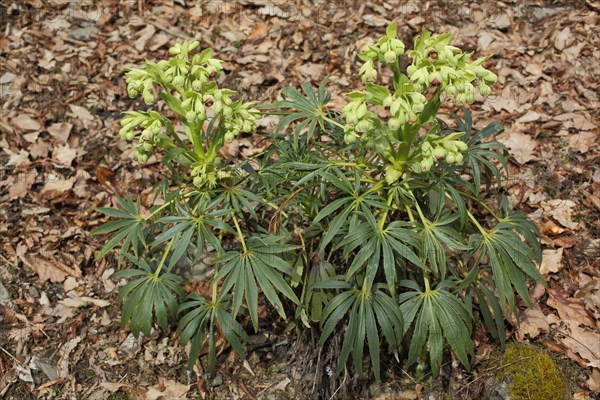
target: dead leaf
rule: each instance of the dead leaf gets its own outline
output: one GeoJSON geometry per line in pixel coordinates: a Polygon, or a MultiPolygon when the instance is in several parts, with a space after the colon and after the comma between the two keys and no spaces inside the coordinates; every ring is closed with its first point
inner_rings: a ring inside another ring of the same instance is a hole
{"type": "Polygon", "coordinates": [[[66,179],[54,176],[50,177],[43,187],[40,192],[40,196],[47,198],[54,199],[60,196],[66,192],[72,189],[75,181],[74,178],[66,179]]]}
{"type": "Polygon", "coordinates": [[[571,248],[577,243],[577,239],[573,236],[564,236],[553,239],[553,241],[555,246],[563,248],[571,248]]]}
{"type": "Polygon", "coordinates": [[[510,113],[513,113],[519,109],[519,105],[510,91],[510,88],[507,86],[503,91],[501,95],[497,96],[489,96],[485,101],[486,106],[489,104],[496,112],[500,112],[504,109],[510,113]]]}
{"type": "Polygon", "coordinates": [[[19,198],[23,198],[28,194],[31,187],[35,182],[37,177],[37,172],[34,168],[30,171],[26,171],[22,173],[17,173],[14,175],[9,177],[8,181],[9,195],[8,193],[9,200],[13,200],[19,198]]]}
{"type": "Polygon", "coordinates": [[[33,255],[29,257],[21,256],[21,259],[38,274],[39,280],[44,281],[51,280],[49,281],[59,283],[64,281],[67,276],[82,277],[78,267],[72,268],[62,264],[55,260],[48,260],[39,256],[33,255]]]}
{"type": "Polygon", "coordinates": [[[184,385],[172,380],[165,379],[161,377],[159,380],[158,384],[152,387],[146,392],[146,396],[145,400],[157,400],[161,399],[168,400],[172,400],[185,399],[186,394],[190,389],[190,385],[184,385]]]}
{"type": "Polygon", "coordinates": [[[72,162],[77,156],[77,150],[71,148],[67,145],[63,145],[65,146],[60,146],[56,147],[53,151],[53,158],[59,165],[64,166],[71,166],[72,162]]]}
{"type": "Polygon", "coordinates": [[[592,371],[589,378],[586,382],[586,384],[590,390],[597,393],[600,392],[600,369],[596,368],[592,368],[592,371]]]}
{"type": "Polygon", "coordinates": [[[97,178],[100,183],[101,184],[105,186],[109,183],[111,182],[115,175],[115,172],[107,168],[102,166],[98,166],[95,171],[96,175],[97,178]]]}
{"type": "Polygon", "coordinates": [[[134,46],[139,52],[143,51],[146,46],[147,43],[150,39],[154,35],[156,31],[155,27],[151,24],[147,24],[146,28],[145,28],[139,32],[138,33],[138,39],[134,42],[134,46]]]}
{"type": "Polygon", "coordinates": [[[69,104],[71,111],[71,115],[78,119],[82,121],[84,128],[88,129],[91,125],[94,120],[94,116],[85,108],[74,104],[69,104]]]}
{"type": "Polygon", "coordinates": [[[597,143],[599,137],[597,133],[592,132],[584,131],[569,137],[569,146],[577,150],[582,153],[587,153],[589,149],[597,143]]]}
{"type": "Polygon", "coordinates": [[[86,296],[79,296],[81,297],[68,298],[58,301],[59,304],[63,304],[67,307],[73,308],[77,308],[89,303],[93,304],[93,305],[101,308],[106,307],[111,304],[110,302],[103,300],[93,298],[86,296]]]}
{"type": "Polygon", "coordinates": [[[556,115],[552,117],[553,120],[562,122],[563,128],[568,129],[575,129],[581,131],[590,131],[596,129],[596,124],[593,123],[589,115],[582,113],[566,113],[564,114],[556,115]]]}
{"type": "Polygon", "coordinates": [[[559,271],[562,267],[562,262],[561,264],[563,253],[563,247],[556,250],[548,249],[543,250],[542,259],[541,265],[539,270],[542,275],[547,275],[550,273],[555,273],[559,271]]]}
{"type": "Polygon", "coordinates": [[[600,334],[593,332],[587,331],[578,326],[577,322],[571,320],[567,320],[566,323],[571,333],[566,337],[561,339],[562,343],[573,352],[576,353],[585,360],[587,365],[596,368],[600,368],[600,334]]]}
{"type": "Polygon", "coordinates": [[[13,125],[22,131],[36,131],[40,129],[41,125],[35,120],[26,114],[20,114],[20,115],[12,119],[13,125]]]}
{"type": "Polygon", "coordinates": [[[291,379],[290,381],[289,377],[285,377],[283,380],[276,385],[275,385],[273,389],[276,391],[285,391],[287,386],[291,383],[291,379]]]}
{"type": "Polygon", "coordinates": [[[323,64],[312,63],[308,62],[309,63],[304,63],[299,65],[295,68],[302,76],[318,81],[323,75],[325,71],[325,65],[323,64]]]}
{"type": "Polygon", "coordinates": [[[50,150],[50,145],[45,141],[40,139],[35,142],[29,149],[30,156],[36,159],[42,158],[42,159],[47,157],[50,150]]]}
{"type": "Polygon", "coordinates": [[[568,46],[573,43],[574,39],[571,34],[570,28],[566,27],[557,34],[554,43],[555,48],[562,51],[563,50],[568,46]]]}
{"type": "Polygon", "coordinates": [[[24,149],[20,149],[18,153],[14,152],[7,148],[3,148],[4,152],[8,154],[9,158],[6,164],[9,166],[13,165],[17,167],[27,167],[30,163],[29,157],[29,153],[24,149]]]}
{"type": "Polygon", "coordinates": [[[517,339],[522,342],[527,337],[532,339],[537,337],[540,333],[547,334],[550,328],[549,324],[537,303],[534,308],[528,308],[523,311],[520,316],[520,323],[517,330],[517,339]]]}
{"type": "Polygon", "coordinates": [[[249,40],[262,38],[266,36],[268,33],[269,29],[269,25],[265,23],[257,23],[254,30],[248,37],[249,40]]]}
{"type": "Polygon", "coordinates": [[[548,291],[549,297],[547,301],[547,305],[557,310],[559,315],[562,320],[570,320],[590,327],[595,328],[595,320],[591,317],[580,299],[569,297],[567,293],[557,288],[550,288],[548,291]]]}
{"type": "Polygon", "coordinates": [[[156,35],[155,35],[151,38],[149,42],[148,47],[151,51],[155,51],[171,41],[171,37],[167,35],[161,33],[156,35]]]}
{"type": "Polygon", "coordinates": [[[532,110],[529,110],[527,113],[517,119],[517,122],[522,123],[526,123],[538,121],[543,115],[532,110]]]}
{"type": "Polygon", "coordinates": [[[70,340],[61,346],[58,356],[59,356],[59,360],[57,364],[58,374],[60,378],[66,378],[70,376],[69,369],[69,365],[71,364],[69,355],[77,346],[81,342],[82,338],[78,336],[70,340]]]}
{"type": "Polygon", "coordinates": [[[104,381],[106,382],[100,382],[99,385],[107,390],[112,393],[119,391],[120,389],[125,387],[129,387],[130,385],[126,383],[118,383],[108,382],[104,381]]]}
{"type": "Polygon", "coordinates": [[[505,135],[497,139],[510,149],[510,153],[519,164],[524,164],[537,158],[533,154],[535,149],[537,146],[537,142],[528,135],[514,130],[505,135]]]}
{"type": "Polygon", "coordinates": [[[542,227],[542,231],[545,235],[554,236],[560,235],[566,231],[566,229],[558,225],[554,222],[551,220],[547,220],[542,227]]]}
{"type": "Polygon", "coordinates": [[[575,202],[571,200],[554,199],[547,201],[542,201],[541,204],[544,212],[548,213],[558,222],[563,226],[570,229],[576,229],[579,223],[572,221],[572,214],[576,204],[575,202]]]}
{"type": "Polygon", "coordinates": [[[61,144],[66,144],[67,141],[72,129],[73,125],[65,122],[55,123],[51,125],[47,128],[49,134],[56,139],[61,144]]]}

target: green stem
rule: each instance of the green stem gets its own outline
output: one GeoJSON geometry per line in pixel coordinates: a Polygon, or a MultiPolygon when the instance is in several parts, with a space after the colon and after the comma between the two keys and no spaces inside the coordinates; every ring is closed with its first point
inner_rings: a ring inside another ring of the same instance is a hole
{"type": "MultiPolygon", "coordinates": [[[[464,192],[460,191],[457,190],[458,193],[472,200],[477,202],[478,204],[482,206],[498,221],[502,220],[501,219],[488,205],[476,197],[464,192]]],[[[447,197],[452,200],[451,196],[447,193],[446,192],[446,197],[447,197]]]]}
{"type": "Polygon", "coordinates": [[[244,237],[239,224],[237,218],[233,212],[232,211],[231,215],[239,237],[242,247],[244,253],[247,253],[247,249],[244,237]]]}
{"type": "Polygon", "coordinates": [[[166,258],[177,236],[178,235],[174,236],[166,247],[160,262],[154,274],[154,275],[157,279],[163,266],[166,260],[166,258]]]}
{"type": "Polygon", "coordinates": [[[424,226],[426,227],[429,225],[429,221],[428,220],[424,215],[418,203],[414,197],[413,196],[414,203],[418,214],[424,226]]]}
{"type": "Polygon", "coordinates": [[[197,124],[194,122],[189,123],[189,127],[191,134],[191,139],[196,153],[201,159],[205,159],[205,153],[202,147],[202,142],[200,132],[202,128],[204,120],[201,124],[197,124]]]}
{"type": "Polygon", "coordinates": [[[405,203],[404,206],[407,212],[410,222],[414,222],[414,217],[412,211],[408,205],[408,204],[405,203]]]}
{"type": "Polygon", "coordinates": [[[334,120],[324,115],[321,117],[326,121],[344,130],[345,126],[334,120]]]}
{"type": "Polygon", "coordinates": [[[488,236],[488,233],[480,224],[470,211],[467,210],[467,213],[469,217],[473,222],[475,225],[485,238],[488,236]]]}
{"type": "MultiPolygon", "coordinates": [[[[173,198],[173,199],[167,202],[160,206],[156,209],[150,214],[146,217],[142,219],[145,221],[149,220],[159,212],[173,203],[177,198],[173,198]]],[[[185,198],[191,196],[194,192],[192,191],[181,195],[181,198],[185,198]]]]}
{"type": "Polygon", "coordinates": [[[429,281],[427,277],[428,276],[424,276],[425,289],[425,293],[429,294],[431,291],[429,281]]]}
{"type": "Polygon", "coordinates": [[[395,62],[392,65],[394,76],[394,83],[398,82],[399,78],[401,74],[401,70],[399,64],[399,59],[397,58],[395,62]]]}
{"type": "Polygon", "coordinates": [[[387,183],[383,180],[381,180],[379,181],[365,192],[362,196],[363,197],[372,192],[379,191],[379,189],[383,188],[383,186],[387,183]]]}
{"type": "MultiPolygon", "coordinates": [[[[389,209],[385,209],[382,213],[379,219],[378,224],[379,231],[382,232],[385,221],[389,212],[389,209]]],[[[393,194],[389,194],[387,202],[387,205],[391,207],[391,206],[393,199],[393,194]]]]}

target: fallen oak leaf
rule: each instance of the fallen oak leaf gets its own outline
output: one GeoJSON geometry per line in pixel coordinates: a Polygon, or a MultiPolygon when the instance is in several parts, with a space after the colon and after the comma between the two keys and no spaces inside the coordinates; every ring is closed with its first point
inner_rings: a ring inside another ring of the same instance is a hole
{"type": "Polygon", "coordinates": [[[577,322],[572,320],[567,320],[566,322],[571,334],[561,339],[564,345],[573,352],[576,353],[586,361],[588,366],[596,368],[600,368],[600,334],[584,330],[583,328],[579,327],[577,322]]]}
{"type": "Polygon", "coordinates": [[[563,248],[560,248],[556,250],[548,249],[544,249],[542,255],[542,260],[539,271],[543,275],[547,275],[550,273],[555,273],[559,271],[562,267],[563,248]]]}
{"type": "Polygon", "coordinates": [[[40,280],[43,281],[49,281],[59,283],[64,281],[67,276],[72,276],[77,278],[81,278],[81,273],[78,268],[71,268],[58,262],[57,260],[48,260],[39,256],[33,255],[28,258],[23,255],[18,256],[24,264],[31,268],[37,273],[40,280]]]}
{"type": "Polygon", "coordinates": [[[591,390],[597,393],[600,392],[600,369],[596,368],[592,368],[592,371],[589,378],[586,382],[586,384],[590,390],[591,390]]]}
{"type": "Polygon", "coordinates": [[[545,334],[549,332],[550,326],[545,316],[538,305],[536,303],[535,308],[529,308],[523,311],[520,316],[520,322],[516,333],[517,337],[517,340],[522,341],[527,337],[532,339],[537,337],[541,333],[545,334]]]}
{"type": "Polygon", "coordinates": [[[534,155],[534,151],[537,146],[537,142],[528,135],[514,130],[509,132],[507,136],[500,137],[498,140],[511,150],[512,155],[519,165],[525,164],[530,161],[537,159],[534,155]]]}
{"type": "Polygon", "coordinates": [[[39,123],[28,115],[24,114],[20,114],[20,115],[12,119],[12,124],[22,131],[38,131],[41,127],[40,123],[39,123]]]}
{"type": "Polygon", "coordinates": [[[559,315],[562,320],[570,320],[590,327],[595,328],[595,321],[589,314],[589,313],[585,308],[581,300],[569,297],[566,292],[556,288],[549,288],[548,291],[549,297],[547,301],[547,305],[557,310],[559,315]]]}
{"type": "Polygon", "coordinates": [[[170,400],[185,399],[186,394],[190,389],[190,385],[184,385],[172,380],[165,379],[160,376],[158,384],[148,389],[145,400],[153,400],[166,399],[170,400]]]}

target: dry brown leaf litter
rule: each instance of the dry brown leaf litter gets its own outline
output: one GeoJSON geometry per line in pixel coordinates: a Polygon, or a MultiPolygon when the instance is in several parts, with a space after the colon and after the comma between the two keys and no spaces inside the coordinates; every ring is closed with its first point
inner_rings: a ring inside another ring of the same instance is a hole
{"type": "MultiPolygon", "coordinates": [[[[256,378],[225,348],[220,385],[211,388],[201,373],[188,384],[184,367],[186,354],[168,334],[156,332],[156,337],[146,338],[130,353],[121,351],[129,333],[120,329],[115,294],[122,283],[114,279],[115,259],[93,260],[102,243],[86,234],[102,222],[92,207],[114,205],[114,194],[144,193],[159,173],[155,162],[141,168],[133,165],[129,148],[117,139],[119,112],[131,106],[122,81],[123,68],[139,64],[144,58],[162,57],[173,42],[186,38],[199,38],[227,62],[225,81],[247,97],[264,101],[274,100],[282,87],[308,80],[317,83],[328,74],[334,104],[343,104],[341,94],[361,86],[356,76],[358,46],[376,37],[391,20],[398,20],[401,36],[407,44],[423,25],[436,32],[451,31],[459,45],[482,54],[496,53],[490,63],[499,75],[498,91],[473,111],[478,127],[495,118],[507,126],[501,140],[512,149],[511,180],[505,183],[512,202],[535,219],[543,233],[544,265],[551,289],[537,291],[540,309],[523,310],[522,323],[513,333],[518,340],[543,337],[563,357],[569,357],[586,369],[575,383],[577,396],[600,387],[597,341],[600,312],[599,240],[600,183],[598,94],[600,90],[600,7],[593,1],[466,2],[358,1],[327,2],[246,0],[241,2],[123,1],[78,2],[63,0],[42,5],[38,0],[0,3],[0,270],[0,281],[8,294],[0,297],[0,371],[0,395],[21,399],[32,398],[104,398],[121,391],[140,399],[164,396],[236,398],[314,397],[313,382],[320,381],[324,393],[332,394],[345,376],[326,388],[327,377],[316,377],[313,369],[300,369],[275,344],[287,339],[278,329],[268,333],[269,344],[250,353],[249,366],[256,378]],[[32,360],[46,359],[44,368],[32,368],[32,360]],[[273,360],[280,371],[267,371],[273,360]],[[311,382],[301,380],[307,373],[311,382]]],[[[392,371],[391,386],[404,395],[424,396],[428,393],[399,371],[392,371]]],[[[451,393],[470,379],[463,371],[447,371],[444,391],[451,393]]],[[[252,156],[254,142],[241,141],[227,148],[228,156],[252,156]]],[[[357,381],[346,377],[346,386],[337,393],[341,396],[359,396],[349,384],[357,381]]],[[[478,354],[486,355],[487,341],[482,333],[478,354]]],[[[460,396],[477,396],[475,383],[460,396]]]]}

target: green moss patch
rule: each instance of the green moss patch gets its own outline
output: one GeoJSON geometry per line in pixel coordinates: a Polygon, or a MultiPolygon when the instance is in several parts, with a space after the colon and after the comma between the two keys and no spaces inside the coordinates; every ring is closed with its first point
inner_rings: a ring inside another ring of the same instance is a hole
{"type": "Polygon", "coordinates": [[[532,346],[521,343],[513,343],[508,345],[506,351],[500,360],[503,367],[500,371],[502,378],[506,377],[510,378],[511,384],[509,388],[509,392],[512,400],[557,400],[566,398],[564,382],[560,371],[553,359],[548,355],[532,346]]]}

